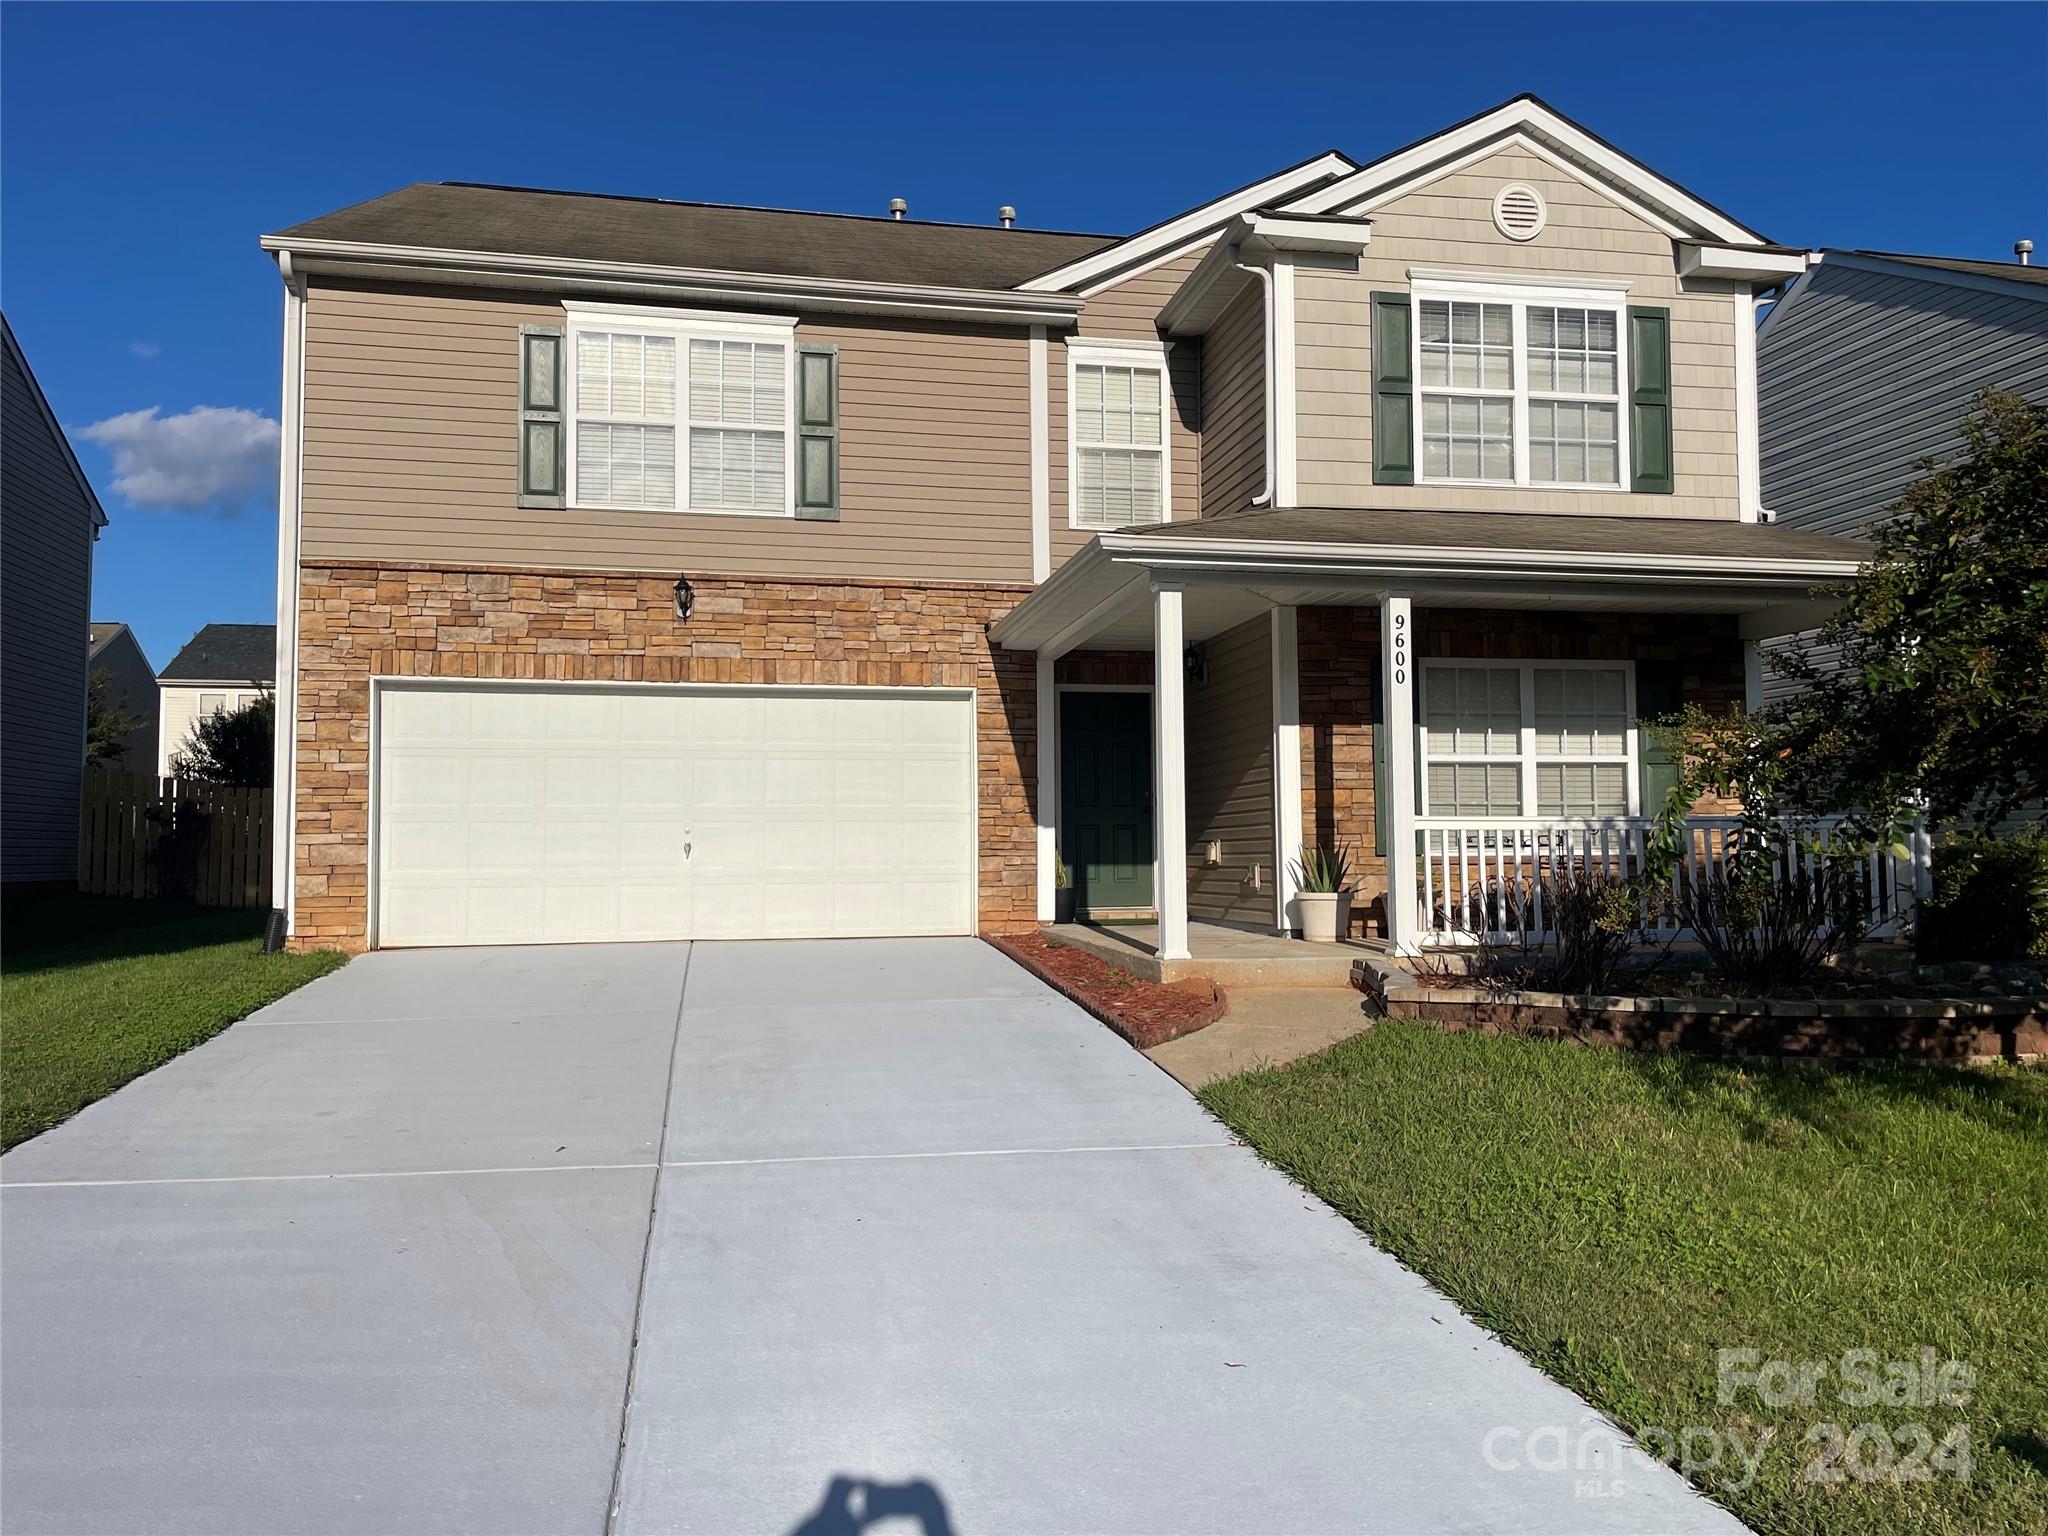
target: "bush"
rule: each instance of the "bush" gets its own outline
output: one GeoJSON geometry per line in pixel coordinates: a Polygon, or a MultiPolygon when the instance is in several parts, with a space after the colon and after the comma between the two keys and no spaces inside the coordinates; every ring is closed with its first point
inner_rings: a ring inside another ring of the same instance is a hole
{"type": "Polygon", "coordinates": [[[1458,905],[1455,923],[1478,943],[1474,975],[1499,990],[1552,990],[1571,995],[1609,994],[1631,950],[1643,937],[1644,887],[1600,864],[1575,861],[1553,867],[1545,876],[1475,884],[1458,905]],[[1554,934],[1554,950],[1542,944],[1542,933],[1554,934]]]}
{"type": "Polygon", "coordinates": [[[1868,937],[1868,881],[1859,858],[1803,860],[1781,854],[1760,865],[1753,855],[1748,865],[1679,872],[1674,903],[1680,926],[1689,929],[1718,979],[1734,996],[1757,997],[1813,985],[1831,959],[1868,937]]]}
{"type": "Polygon", "coordinates": [[[2048,957],[2048,830],[2036,828],[2020,835],[1969,834],[1939,845],[1933,853],[1933,893],[1922,909],[1916,935],[1918,954],[1923,961],[1975,960],[1993,962],[2048,957]]]}

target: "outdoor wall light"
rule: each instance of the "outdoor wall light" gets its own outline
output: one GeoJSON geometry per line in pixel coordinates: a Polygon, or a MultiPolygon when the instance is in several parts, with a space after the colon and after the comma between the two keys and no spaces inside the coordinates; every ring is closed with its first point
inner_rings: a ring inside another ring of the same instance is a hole
{"type": "Polygon", "coordinates": [[[675,612],[678,619],[686,622],[691,618],[694,606],[694,591],[686,576],[680,574],[673,587],[675,608],[675,612]]]}
{"type": "Polygon", "coordinates": [[[1208,678],[1208,660],[1206,646],[1200,643],[1196,643],[1187,647],[1184,654],[1184,663],[1187,680],[1191,683],[1198,686],[1207,684],[1208,678]]]}

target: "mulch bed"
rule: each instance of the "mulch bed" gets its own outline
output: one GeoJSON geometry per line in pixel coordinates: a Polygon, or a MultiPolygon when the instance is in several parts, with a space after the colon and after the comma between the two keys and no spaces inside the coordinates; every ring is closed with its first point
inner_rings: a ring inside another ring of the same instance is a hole
{"type": "Polygon", "coordinates": [[[1171,983],[1145,981],[1074,945],[1039,932],[987,937],[990,943],[1142,1050],[1208,1026],[1223,1016],[1227,1006],[1224,990],[1206,979],[1193,978],[1171,983]]]}

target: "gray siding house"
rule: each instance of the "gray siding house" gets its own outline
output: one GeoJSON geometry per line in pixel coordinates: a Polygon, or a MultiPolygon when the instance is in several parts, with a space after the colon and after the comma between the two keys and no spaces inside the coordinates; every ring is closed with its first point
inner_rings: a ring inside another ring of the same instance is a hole
{"type": "MultiPolygon", "coordinates": [[[[1804,530],[1853,537],[1872,526],[1916,476],[1920,458],[1949,456],[1962,448],[1957,427],[1980,391],[1993,386],[2048,402],[2048,268],[1966,259],[1823,250],[1767,316],[1758,334],[1761,475],[1765,503],[1781,523],[1804,530]]],[[[1781,698],[1794,686],[1766,666],[1761,682],[1764,701],[1781,698]]]]}
{"type": "Polygon", "coordinates": [[[0,678],[0,879],[11,882],[75,880],[88,666],[89,611],[93,546],[106,517],[7,324],[0,318],[4,339],[4,396],[0,396],[0,678]]]}
{"type": "Polygon", "coordinates": [[[100,765],[139,775],[155,772],[159,710],[156,675],[132,630],[126,624],[115,622],[93,622],[88,646],[91,677],[105,679],[107,701],[114,709],[136,721],[135,727],[124,735],[118,755],[100,765]]]}

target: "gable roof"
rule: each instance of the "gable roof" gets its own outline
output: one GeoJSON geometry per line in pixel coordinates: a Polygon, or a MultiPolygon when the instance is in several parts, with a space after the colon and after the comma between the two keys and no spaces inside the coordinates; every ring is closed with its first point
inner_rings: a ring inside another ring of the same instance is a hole
{"type": "Polygon", "coordinates": [[[1362,165],[1355,174],[1294,199],[1289,209],[1304,213],[1361,212],[1380,201],[1438,177],[1505,144],[1519,140],[1567,170],[1598,181],[1636,201],[1676,236],[1689,235],[1742,244],[1765,244],[1764,237],[1530,93],[1526,93],[1362,165]]]}
{"type": "Polygon", "coordinates": [[[1218,196],[1205,203],[1172,216],[1019,284],[1026,291],[1056,292],[1081,287],[1147,263],[1213,233],[1238,216],[1327,184],[1356,169],[1355,163],[1338,151],[1330,150],[1218,196]]]}
{"type": "Polygon", "coordinates": [[[18,371],[34,401],[49,434],[61,450],[66,462],[89,509],[95,529],[106,526],[109,520],[90,482],[78,460],[5,316],[0,313],[0,332],[8,359],[18,371]]]}
{"type": "Polygon", "coordinates": [[[265,239],[288,246],[315,240],[422,250],[491,253],[832,279],[1007,290],[1036,273],[1115,243],[1115,236],[881,218],[456,182],[421,183],[306,221],[265,239]]]}
{"type": "Polygon", "coordinates": [[[160,682],[274,683],[275,677],[276,626],[272,624],[215,624],[206,625],[184,646],[158,676],[160,682]]]}

